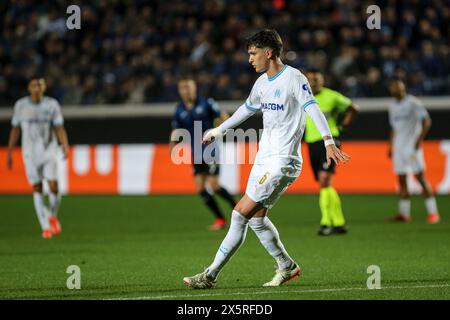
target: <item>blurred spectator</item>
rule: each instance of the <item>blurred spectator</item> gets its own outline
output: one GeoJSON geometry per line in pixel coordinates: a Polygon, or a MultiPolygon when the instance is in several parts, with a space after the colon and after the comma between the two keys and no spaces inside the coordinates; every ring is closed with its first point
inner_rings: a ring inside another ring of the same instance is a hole
{"type": "Polygon", "coordinates": [[[186,71],[196,74],[201,95],[212,95],[217,99],[245,99],[257,75],[248,64],[244,38],[259,29],[269,27],[277,29],[284,40],[283,61],[302,70],[315,66],[325,72],[329,85],[351,97],[373,97],[386,95],[386,78],[401,72],[414,95],[450,95],[450,63],[449,34],[450,8],[447,1],[375,1],[382,10],[382,30],[367,30],[366,25],[366,7],[373,2],[351,0],[279,1],[268,0],[254,1],[222,0],[153,0],[77,1],[82,13],[81,30],[66,30],[66,8],[73,3],[67,0],[2,0],[0,4],[0,106],[9,106],[21,96],[26,94],[26,78],[37,72],[47,75],[49,93],[66,105],[106,103],[111,104],[129,103],[134,104],[173,101],[177,101],[176,82],[178,76],[186,71]]]}

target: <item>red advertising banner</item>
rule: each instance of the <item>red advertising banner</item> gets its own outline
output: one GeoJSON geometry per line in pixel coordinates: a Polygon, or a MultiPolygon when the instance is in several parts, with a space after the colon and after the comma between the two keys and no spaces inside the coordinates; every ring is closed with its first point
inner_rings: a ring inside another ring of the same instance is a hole
{"type": "MultiPolygon", "coordinates": [[[[72,194],[192,194],[196,192],[190,164],[175,164],[171,159],[168,145],[154,144],[132,144],[128,145],[78,145],[72,146],[67,160],[61,160],[59,166],[59,180],[62,192],[72,194]]],[[[349,163],[337,167],[334,184],[338,192],[351,193],[395,193],[397,186],[391,162],[387,155],[387,143],[383,141],[344,142],[343,149],[352,156],[349,163]]],[[[442,194],[450,194],[450,139],[440,141],[426,141],[423,146],[426,164],[426,174],[435,191],[442,194]]],[[[251,167],[252,155],[250,149],[256,150],[256,146],[247,144],[225,144],[228,149],[239,155],[246,155],[244,164],[228,163],[221,166],[221,183],[236,193],[244,192],[251,167]]],[[[6,147],[0,149],[0,194],[31,193],[31,188],[28,184],[20,149],[15,149],[13,155],[13,170],[8,170],[6,164],[6,147]]],[[[315,193],[319,190],[310,167],[307,147],[303,144],[301,151],[304,159],[302,174],[288,190],[289,193],[315,193]]],[[[409,185],[412,192],[420,192],[420,188],[411,177],[409,185]]]]}

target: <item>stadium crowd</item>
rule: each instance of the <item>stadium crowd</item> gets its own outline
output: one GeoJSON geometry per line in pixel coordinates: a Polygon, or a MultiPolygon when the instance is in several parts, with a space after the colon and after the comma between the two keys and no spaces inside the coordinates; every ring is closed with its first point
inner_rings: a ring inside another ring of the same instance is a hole
{"type": "Polygon", "coordinates": [[[328,85],[351,97],[387,96],[386,79],[395,74],[404,77],[413,95],[450,95],[450,56],[449,35],[450,7],[447,0],[374,1],[330,0],[269,0],[253,1],[229,0],[175,0],[167,1],[121,0],[75,1],[43,0],[38,2],[31,0],[6,0],[0,2],[0,105],[8,106],[25,94],[26,78],[39,72],[47,77],[48,93],[65,105],[75,105],[166,102],[177,100],[176,82],[179,75],[188,71],[197,76],[201,94],[215,97],[219,100],[244,99],[257,76],[249,65],[245,45],[245,38],[256,30],[268,27],[275,28],[285,40],[283,58],[285,63],[303,70],[313,66],[326,72],[328,85]],[[66,7],[77,3],[81,9],[81,30],[68,30],[66,26],[66,7]],[[381,30],[369,30],[366,25],[366,8],[375,2],[381,9],[381,30]]]}

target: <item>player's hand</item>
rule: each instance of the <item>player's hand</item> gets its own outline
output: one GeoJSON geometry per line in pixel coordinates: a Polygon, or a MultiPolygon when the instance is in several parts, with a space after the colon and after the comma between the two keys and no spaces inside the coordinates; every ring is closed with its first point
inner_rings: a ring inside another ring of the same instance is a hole
{"type": "Polygon", "coordinates": [[[341,162],[345,163],[349,161],[350,157],[349,155],[342,151],[333,144],[326,146],[327,165],[330,166],[331,164],[331,160],[333,160],[336,164],[340,164],[341,162]]]}
{"type": "Polygon", "coordinates": [[[218,127],[207,131],[206,132],[203,138],[202,143],[204,144],[208,144],[215,140],[216,139],[223,137],[224,134],[222,130],[221,131],[218,127]]]}
{"type": "Polygon", "coordinates": [[[418,139],[415,144],[415,150],[418,150],[420,148],[422,141],[421,139],[418,139]]]}
{"type": "Polygon", "coordinates": [[[67,145],[63,145],[62,147],[63,159],[66,160],[68,156],[69,152],[69,146],[67,145]]]}
{"type": "Polygon", "coordinates": [[[12,153],[8,151],[7,154],[7,166],[8,170],[12,170],[13,166],[13,162],[12,153]]]}

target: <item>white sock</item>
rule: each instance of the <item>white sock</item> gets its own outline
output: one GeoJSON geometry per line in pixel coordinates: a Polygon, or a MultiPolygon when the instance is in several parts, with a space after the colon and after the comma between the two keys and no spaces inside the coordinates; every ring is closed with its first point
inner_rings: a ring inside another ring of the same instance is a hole
{"type": "Polygon", "coordinates": [[[49,202],[51,214],[54,216],[57,216],[57,212],[60,204],[61,198],[60,194],[58,193],[49,192],[49,202]]]}
{"type": "Polygon", "coordinates": [[[245,240],[249,220],[243,216],[237,211],[233,210],[231,219],[231,223],[227,234],[222,242],[213,262],[207,269],[207,274],[211,277],[216,278],[221,270],[224,266],[231,258],[245,240]]]}
{"type": "Polygon", "coordinates": [[[409,217],[409,215],[411,207],[411,200],[407,199],[400,199],[400,200],[398,203],[398,212],[403,216],[409,217]]]}
{"type": "Polygon", "coordinates": [[[44,199],[43,194],[38,192],[34,192],[33,195],[34,204],[36,213],[38,217],[42,230],[45,230],[50,228],[49,222],[48,219],[49,218],[44,207],[44,199]]]}
{"type": "Polygon", "coordinates": [[[280,239],[279,234],[276,228],[269,218],[266,216],[264,217],[252,218],[249,223],[250,227],[255,233],[259,239],[261,243],[267,251],[276,261],[279,269],[286,269],[292,267],[293,261],[285,249],[280,239]]]}
{"type": "Polygon", "coordinates": [[[430,197],[426,199],[425,198],[425,203],[428,214],[438,213],[438,211],[436,201],[434,197],[430,197]]]}
{"type": "Polygon", "coordinates": [[[404,216],[410,216],[410,200],[408,199],[400,199],[399,202],[399,213],[404,216]]]}

